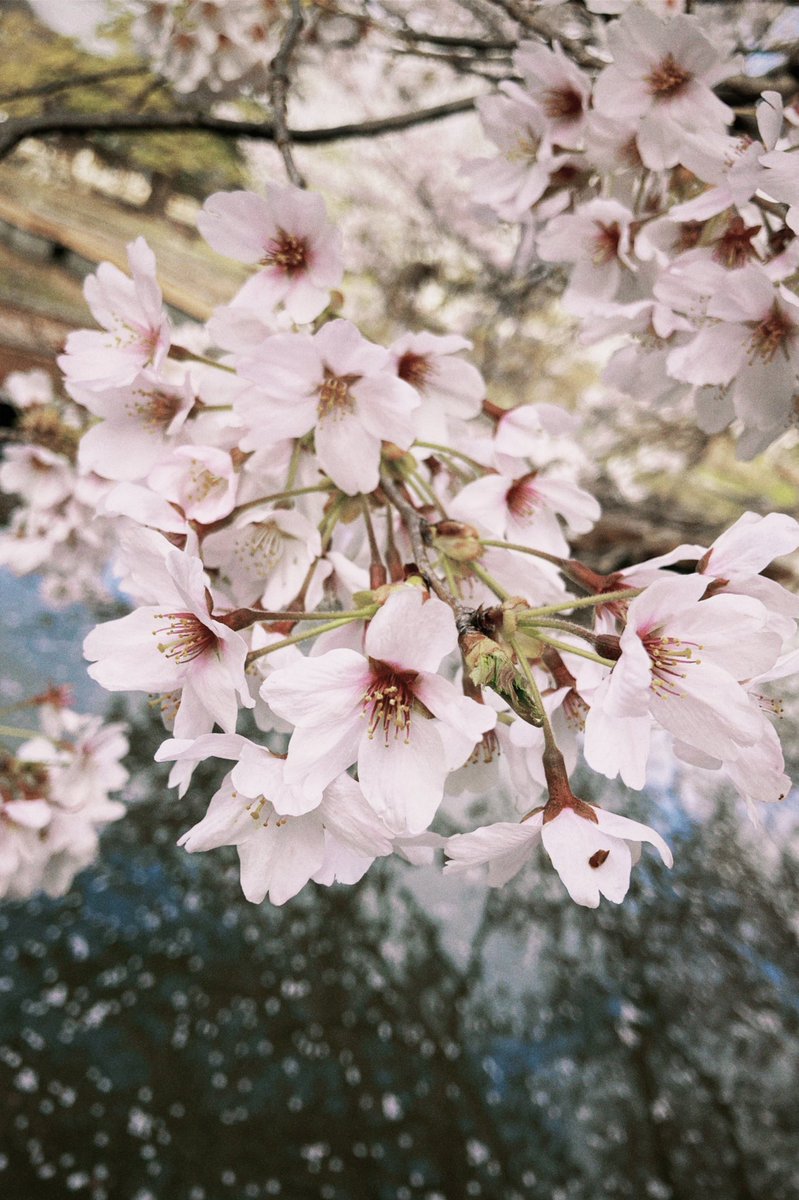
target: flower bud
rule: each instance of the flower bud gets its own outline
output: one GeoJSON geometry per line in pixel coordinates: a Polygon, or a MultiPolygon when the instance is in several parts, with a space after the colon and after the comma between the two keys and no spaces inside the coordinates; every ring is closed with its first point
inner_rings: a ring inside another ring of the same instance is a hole
{"type": "Polygon", "coordinates": [[[539,727],[542,723],[542,718],[535,700],[528,692],[526,682],[518,672],[509,653],[494,640],[478,632],[470,632],[462,636],[461,645],[465,663],[469,672],[469,677],[474,684],[491,688],[526,722],[539,727]]]}
{"type": "Polygon", "coordinates": [[[477,560],[483,554],[483,548],[480,544],[479,533],[473,526],[454,520],[447,519],[436,522],[430,526],[431,543],[433,547],[448,558],[460,562],[469,562],[477,560]]]}

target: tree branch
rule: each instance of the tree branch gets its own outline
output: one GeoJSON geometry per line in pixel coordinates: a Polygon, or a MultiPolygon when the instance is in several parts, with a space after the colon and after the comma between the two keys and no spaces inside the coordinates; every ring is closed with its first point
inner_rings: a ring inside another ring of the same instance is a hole
{"type": "Polygon", "coordinates": [[[10,93],[0,94],[0,104],[9,103],[19,100],[55,94],[59,92],[121,78],[149,74],[149,67],[143,64],[136,66],[122,67],[96,72],[73,76],[67,79],[53,80],[10,93]]]}
{"type": "Polygon", "coordinates": [[[402,495],[398,487],[384,475],[381,475],[380,485],[386,497],[399,513],[408,534],[416,565],[429,589],[452,608],[457,620],[463,611],[463,607],[436,576],[430,564],[425,536],[428,526],[427,520],[402,495]]]}
{"type": "MultiPolygon", "coordinates": [[[[49,133],[86,134],[109,132],[208,132],[227,137],[275,141],[275,129],[273,123],[233,120],[199,112],[153,113],[75,113],[45,114],[8,120],[0,126],[0,159],[6,156],[24,139],[49,133]]],[[[473,109],[478,98],[474,96],[412,112],[327,128],[288,131],[291,141],[298,144],[317,145],[336,141],[379,136],[435,121],[473,109]]]]}
{"type": "Polygon", "coordinates": [[[393,33],[397,38],[415,43],[421,43],[453,49],[471,50],[480,53],[504,52],[506,55],[516,49],[518,42],[510,39],[500,39],[472,38],[465,36],[442,35],[423,32],[410,27],[406,27],[393,33]]]}
{"type": "Polygon", "coordinates": [[[292,54],[304,22],[303,13],[298,0],[291,0],[291,16],[287,24],[281,44],[270,65],[271,77],[269,90],[272,110],[275,144],[283,159],[290,182],[296,187],[305,188],[305,182],[294,161],[292,150],[292,137],[287,124],[287,103],[290,80],[289,69],[292,54]]]}

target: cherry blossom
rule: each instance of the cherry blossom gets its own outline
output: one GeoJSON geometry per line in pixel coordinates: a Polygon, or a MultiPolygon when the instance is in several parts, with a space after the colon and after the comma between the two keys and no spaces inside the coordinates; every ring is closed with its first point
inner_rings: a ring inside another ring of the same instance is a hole
{"type": "Polygon", "coordinates": [[[261,268],[240,290],[234,303],[245,308],[273,309],[282,304],[295,321],[302,323],[313,320],[328,304],[331,289],[339,286],[343,273],[339,232],[327,221],[323,198],[294,187],[271,185],[265,198],[251,192],[218,192],[208,198],[198,219],[199,230],[216,252],[244,262],[258,264],[261,268]]]}
{"type": "Polygon", "coordinates": [[[277,609],[289,603],[298,592],[311,564],[321,553],[321,543],[318,529],[300,511],[276,509],[266,506],[255,506],[245,512],[229,527],[209,535],[204,541],[204,558],[208,566],[222,568],[233,599],[242,604],[256,601],[268,609],[277,609]]]}
{"type": "Polygon", "coordinates": [[[799,523],[787,514],[771,513],[764,516],[747,511],[708,548],[690,544],[682,544],[666,554],[642,563],[622,573],[623,580],[633,586],[648,583],[659,577],[661,569],[675,563],[694,560],[698,572],[712,580],[713,594],[729,593],[753,597],[761,602],[769,613],[769,628],[789,639],[795,631],[795,621],[799,616],[799,598],[776,581],[763,575],[762,571],[775,559],[799,549],[799,523]]]}
{"type": "Polygon", "coordinates": [[[568,159],[568,155],[552,153],[544,145],[548,129],[548,120],[543,110],[536,101],[517,85],[506,81],[501,86],[501,94],[481,97],[476,105],[487,136],[500,149],[500,154],[492,158],[472,160],[463,170],[471,178],[474,200],[492,207],[502,219],[519,220],[544,195],[552,177],[568,159]]]}
{"type": "Polygon", "coordinates": [[[768,612],[760,602],[743,596],[717,595],[704,598],[708,581],[701,576],[658,579],[629,604],[626,626],[619,640],[619,659],[607,679],[596,688],[585,724],[585,759],[593,769],[612,778],[618,773],[631,788],[644,786],[652,720],[670,732],[677,740],[715,757],[735,759],[743,749],[757,744],[760,727],[741,682],[771,667],[779,655],[782,639],[768,630],[768,612]]]}
{"type": "Polygon", "coordinates": [[[389,352],[364,339],[352,322],[334,319],[312,336],[300,334],[277,335],[266,342],[257,357],[240,361],[239,372],[259,384],[259,391],[250,397],[243,395],[236,408],[253,431],[240,442],[244,450],[261,448],[266,438],[299,437],[313,429],[316,454],[324,471],[340,489],[350,495],[372,492],[378,485],[382,440],[390,441],[406,450],[414,440],[412,415],[421,400],[410,384],[392,374],[389,352]]]}
{"type": "Polygon", "coordinates": [[[528,472],[515,479],[502,474],[489,474],[463,487],[450,509],[452,516],[482,525],[494,536],[536,547],[554,554],[568,554],[568,544],[556,517],[560,514],[574,533],[586,533],[600,516],[599,505],[593,497],[571,481],[546,472],[528,472]]]}
{"type": "Polygon", "coordinates": [[[485,864],[488,868],[488,884],[493,887],[501,886],[514,877],[531,858],[537,845],[542,844],[572,899],[583,906],[596,908],[602,896],[617,904],[623,900],[629,888],[634,848],[637,856],[640,843],[647,842],[656,848],[666,866],[671,867],[673,860],[668,846],[659,834],[648,826],[575,799],[574,805],[565,806],[549,817],[546,808],[540,809],[519,824],[502,822],[465,834],[454,835],[448,839],[445,848],[448,859],[445,869],[449,874],[460,873],[485,864]]]}
{"type": "Polygon", "coordinates": [[[28,445],[17,446],[11,445],[4,450],[4,460],[0,466],[0,487],[10,493],[16,493],[25,498],[33,509],[48,509],[59,504],[70,496],[73,488],[73,472],[70,464],[61,454],[55,453],[42,446],[28,445]]]}
{"type": "MultiPolygon", "coordinates": [[[[548,24],[485,62],[484,85],[512,58],[515,74],[476,101],[491,151],[464,171],[480,227],[467,249],[496,282],[496,315],[485,323],[459,292],[446,293],[448,249],[434,288],[423,288],[412,313],[357,286],[343,296],[341,242],[320,195],[271,182],[264,192],[220,192],[206,200],[198,226],[212,248],[253,268],[245,285],[204,324],[184,325],[172,340],[150,250],[141,238],[129,246],[131,277],[103,263],[85,286],[100,331],[71,333],[62,359],[67,397],[43,378],[11,377],[20,420],[0,477],[20,503],[0,541],[0,561],[19,571],[38,569],[61,600],[99,595],[113,572],[134,611],[97,627],[85,641],[92,676],[112,691],[152,691],[169,736],[157,753],[181,799],[199,762],[223,758],[228,772],[202,819],[180,838],[188,852],[235,844],[246,897],[283,905],[307,884],[355,883],[378,856],[430,862],[443,837],[431,825],[470,805],[511,802],[528,815],[449,838],[450,874],[484,863],[493,886],[513,877],[541,843],[576,903],[623,899],[644,840],[671,864],[664,840],[646,826],[577,799],[567,781],[582,751],[588,769],[640,788],[646,780],[653,734],[683,765],[725,780],[754,811],[790,789],[777,732],[776,680],[797,673],[793,646],[799,599],[764,572],[772,558],[799,550],[799,524],[785,514],[746,514],[708,545],[686,544],[638,563],[625,544],[624,568],[601,575],[600,561],[620,562],[613,511],[593,537],[573,545],[601,517],[598,502],[580,485],[604,467],[633,494],[640,464],[676,460],[669,448],[636,446],[615,461],[613,431],[642,400],[654,408],[647,421],[681,422],[690,411],[708,437],[735,421],[739,454],[755,454],[796,423],[798,363],[796,115],[772,92],[757,104],[758,141],[741,138],[714,86],[739,67],[677,0],[589,0],[583,8],[586,53],[574,56],[576,5],[543,4],[548,24]],[[551,331],[590,358],[592,382],[560,408],[559,359],[548,360],[551,331]],[[521,387],[509,388],[499,354],[509,337],[526,354],[529,341],[545,341],[521,387]],[[573,324],[541,314],[558,292],[573,324]],[[239,707],[252,708],[256,730],[237,733],[239,707]]],[[[40,735],[0,761],[0,892],[60,891],[96,849],[98,827],[118,814],[109,793],[125,783],[123,729],[43,704],[40,735]]],[[[133,34],[176,88],[223,95],[244,81],[256,101],[288,15],[251,0],[161,5],[139,0],[133,34]]],[[[272,81],[273,133],[291,179],[298,177],[280,129],[282,77],[272,81]]],[[[324,44],[301,36],[281,44],[294,69],[324,44]]],[[[452,241],[461,237],[461,212],[452,193],[452,241]]],[[[499,25],[523,27],[505,11],[499,25]]]]}
{"type": "Polygon", "coordinates": [[[120,761],[129,747],[122,724],[104,725],[99,717],[80,714],[64,707],[58,690],[52,690],[25,703],[28,708],[39,706],[43,732],[20,745],[14,754],[0,748],[0,895],[19,900],[40,891],[58,897],[68,890],[76,873],[97,857],[99,829],[124,815],[124,805],[109,798],[109,793],[122,787],[129,776],[120,761]]]}
{"type": "Polygon", "coordinates": [[[458,356],[460,351],[471,349],[471,343],[467,339],[452,335],[444,337],[426,333],[403,335],[389,347],[397,376],[416,390],[424,400],[416,415],[418,437],[433,441],[448,434],[446,416],[467,420],[478,416],[486,391],[485,382],[476,367],[458,356]]]}
{"type": "Polygon", "coordinates": [[[148,482],[150,487],[173,504],[178,506],[188,518],[208,524],[227,516],[234,507],[238,482],[231,455],[226,451],[213,446],[185,445],[176,448],[149,471],[148,482]]]}
{"type": "Polygon", "coordinates": [[[80,442],[79,460],[83,469],[96,472],[105,478],[120,480],[141,480],[173,445],[195,403],[195,398],[189,375],[185,374],[182,386],[173,386],[154,374],[145,372],[138,376],[127,386],[96,391],[74,385],[69,388],[71,396],[100,421],[86,430],[80,442]],[[125,455],[119,455],[119,444],[125,445],[125,455]]]}
{"type": "Polygon", "coordinates": [[[392,852],[390,837],[364,799],[356,782],[344,774],[328,783],[318,804],[310,811],[297,815],[281,814],[277,805],[283,792],[280,779],[284,764],[275,758],[271,772],[266,772],[262,760],[255,775],[243,779],[250,786],[251,796],[234,782],[235,771],[229,774],[212,799],[205,817],[178,841],[190,853],[212,849],[222,845],[236,845],[240,859],[241,885],[246,899],[260,904],[267,896],[274,905],[282,905],[313,879],[328,885],[340,878],[345,882],[356,882],[375,858],[392,852]],[[272,775],[269,800],[259,790],[272,775]],[[353,856],[359,861],[353,872],[353,856]]]}
{"type": "Polygon", "coordinates": [[[142,606],[127,616],[96,626],[84,641],[84,655],[93,662],[88,673],[109,691],[171,692],[182,688],[179,708],[175,722],[176,737],[185,737],[211,730],[215,721],[228,733],[235,729],[239,703],[253,707],[243,672],[247,646],[242,636],[211,616],[207,578],[199,559],[171,548],[164,555],[162,576],[156,582],[161,603],[142,606]]]}
{"type": "Polygon", "coordinates": [[[166,3],[161,0],[131,0],[130,7],[136,16],[131,31],[139,50],[151,59],[154,70],[168,80],[178,93],[190,93],[203,86],[216,95],[227,94],[238,95],[242,86],[252,86],[262,89],[267,85],[270,64],[278,45],[275,25],[280,16],[280,8],[269,0],[197,0],[184,4],[166,3]]]}
{"type": "Polygon", "coordinates": [[[747,425],[770,433],[787,427],[790,421],[799,365],[799,299],[784,286],[776,287],[759,266],[752,265],[742,268],[729,277],[723,290],[714,294],[707,305],[707,322],[686,345],[674,349],[668,357],[668,369],[673,376],[695,385],[710,385],[727,390],[736,413],[747,425]]]}
{"type": "Polygon", "coordinates": [[[616,200],[595,199],[580,207],[573,213],[567,213],[554,217],[540,233],[537,241],[538,253],[544,260],[571,262],[575,264],[563,302],[574,313],[586,313],[601,304],[614,299],[635,265],[630,256],[630,226],[633,216],[631,211],[616,200]]]}
{"type": "Polygon", "coordinates": [[[537,42],[521,42],[514,56],[514,64],[521,73],[528,91],[540,105],[548,121],[547,135],[552,144],[565,148],[582,148],[583,132],[591,91],[590,78],[569,59],[558,44],[551,50],[537,42]]]}
{"type": "Polygon", "coordinates": [[[723,60],[694,16],[678,15],[664,22],[649,10],[639,6],[632,6],[608,29],[608,42],[614,61],[599,74],[594,89],[594,104],[599,112],[620,119],[638,118],[637,147],[644,165],[655,170],[676,165],[679,159],[684,130],[722,132],[731,117],[730,110],[713,94],[712,87],[736,69],[735,62],[723,60]]]}
{"type": "Polygon", "coordinates": [[[96,273],[85,280],[84,293],[93,315],[107,333],[79,330],[68,335],[64,354],[57,360],[70,384],[99,391],[131,384],[142,371],[148,368],[159,369],[170,346],[171,333],[168,319],[163,309],[161,292],[156,279],[156,266],[154,254],[143,238],[139,237],[126,248],[132,278],[127,277],[112,263],[101,263],[96,273]]]}
{"type": "Polygon", "coordinates": [[[359,780],[366,800],[394,833],[415,835],[428,827],[441,801],[446,774],[466,760],[485,731],[493,727],[497,713],[460,694],[457,688],[436,673],[442,659],[457,647],[457,633],[450,609],[436,598],[425,599],[419,588],[405,587],[391,595],[369,625],[364,640],[364,655],[348,649],[332,650],[293,668],[274,672],[265,682],[261,693],[278,714],[297,725],[288,748],[287,777],[321,789],[342,770],[357,762],[359,780]]]}

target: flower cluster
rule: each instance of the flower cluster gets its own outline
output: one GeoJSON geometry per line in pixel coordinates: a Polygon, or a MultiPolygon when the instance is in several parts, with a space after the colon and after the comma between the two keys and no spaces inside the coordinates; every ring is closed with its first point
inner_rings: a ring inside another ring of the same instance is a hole
{"type": "Polygon", "coordinates": [[[152,62],[153,70],[167,80],[178,93],[192,93],[202,85],[215,95],[228,94],[238,95],[243,86],[265,91],[271,60],[278,49],[279,39],[276,27],[284,18],[283,5],[277,0],[133,0],[130,7],[135,15],[132,32],[136,45],[152,62]]]}
{"type": "Polygon", "coordinates": [[[505,220],[522,224],[526,263],[558,263],[569,271],[562,303],[582,323],[585,341],[624,337],[607,366],[605,381],[618,391],[656,405],[693,404],[699,426],[712,434],[735,422],[740,457],[751,458],[797,422],[796,397],[799,372],[799,301],[795,289],[799,257],[799,119],[776,92],[765,92],[756,107],[757,126],[745,133],[731,130],[736,114],[716,96],[715,86],[742,67],[708,38],[697,17],[683,13],[681,4],[597,2],[589,10],[621,16],[606,27],[608,64],[593,74],[572,62],[560,48],[522,41],[513,59],[522,83],[508,81],[479,104],[483,126],[499,153],[469,165],[475,199],[505,220]]]}
{"type": "MultiPolygon", "coordinates": [[[[126,783],[129,774],[120,762],[129,748],[123,724],[104,724],[100,718],[71,711],[62,689],[52,689],[46,693],[13,707],[38,708],[41,730],[23,741],[14,753],[0,748],[0,897],[23,899],[41,890],[54,897],[66,893],[75,875],[97,857],[99,829],[125,815],[125,805],[108,797],[126,783]]],[[[19,737],[24,731],[0,725],[1,733],[19,737]]]]}
{"type": "Polygon", "coordinates": [[[231,764],[203,818],[180,839],[190,853],[235,844],[247,898],[282,904],[308,883],[356,882],[376,859],[397,853],[417,863],[445,841],[433,828],[443,807],[450,822],[457,797],[510,793],[525,816],[448,838],[449,872],[487,863],[494,885],[512,877],[540,842],[577,903],[622,900],[642,842],[651,842],[668,865],[671,853],[656,831],[578,799],[567,781],[581,753],[588,768],[639,789],[645,784],[652,732],[659,729],[679,759],[729,779],[751,806],[782,798],[789,787],[764,685],[796,670],[791,646],[799,600],[762,573],[772,559],[799,548],[799,523],[787,516],[748,514],[709,547],[690,545],[606,577],[573,556],[569,538],[589,531],[600,515],[596,501],[579,483],[568,447],[574,419],[555,407],[523,403],[507,411],[491,402],[463,338],[418,332],[378,346],[339,313],[343,272],[340,241],[319,197],[276,185],[265,194],[221,193],[208,199],[199,226],[215,250],[253,265],[251,277],[203,331],[172,333],[161,302],[153,257],[141,239],[129,248],[131,278],[104,265],[86,283],[87,300],[104,332],[74,332],[61,360],[69,395],[86,415],[72,471],[102,481],[98,507],[116,529],[115,569],[134,611],[95,627],[84,643],[92,677],[110,690],[155,694],[169,735],[155,757],[171,764],[170,783],[184,793],[197,763],[216,757],[231,764]]]}
{"type": "Polygon", "coordinates": [[[41,571],[43,599],[55,609],[79,601],[105,602],[110,597],[102,577],[113,548],[115,532],[112,524],[97,514],[109,482],[78,464],[78,448],[83,434],[88,435],[88,413],[55,392],[50,376],[45,371],[11,372],[3,382],[4,392],[18,412],[17,428],[0,464],[0,489],[19,498],[7,529],[0,530],[0,565],[20,575],[41,571]]]}

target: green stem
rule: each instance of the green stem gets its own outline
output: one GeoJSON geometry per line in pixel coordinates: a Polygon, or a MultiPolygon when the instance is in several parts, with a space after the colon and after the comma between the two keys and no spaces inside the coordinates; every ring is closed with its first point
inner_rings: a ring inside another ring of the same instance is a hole
{"type": "Polygon", "coordinates": [[[511,637],[509,641],[521,668],[537,710],[541,717],[541,726],[547,748],[557,748],[550,720],[545,709],[541,693],[529,662],[523,650],[515,637],[511,637]]]}
{"type": "Polygon", "coordinates": [[[335,527],[339,519],[343,502],[343,496],[339,500],[334,502],[327,513],[323,515],[319,525],[319,530],[321,538],[323,552],[326,551],[331,541],[335,527]]]}
{"type": "Polygon", "coordinates": [[[587,597],[578,598],[542,607],[526,610],[520,618],[523,622],[534,621],[537,617],[568,610],[588,608],[633,598],[641,594],[644,589],[636,588],[628,588],[587,597]]]}
{"type": "MultiPolygon", "coordinates": [[[[288,637],[257,650],[249,652],[246,659],[247,666],[258,659],[279,649],[296,644],[340,627],[347,624],[355,618],[345,617],[336,620],[332,620],[313,629],[288,637]]],[[[372,614],[372,609],[367,609],[358,614],[359,619],[368,619],[372,614]]]]}
{"type": "Polygon", "coordinates": [[[234,511],[235,515],[259,505],[278,500],[287,499],[302,495],[329,491],[334,485],[330,483],[296,488],[292,488],[249,501],[237,506],[234,511]]]}
{"type": "Polygon", "coordinates": [[[254,609],[236,610],[248,613],[252,618],[252,623],[261,622],[281,621],[308,622],[328,621],[332,619],[357,619],[363,616],[365,612],[372,616],[373,610],[363,610],[365,609],[316,612],[290,611],[262,611],[254,609]]]}
{"type": "Polygon", "coordinates": [[[504,601],[510,599],[510,595],[478,562],[472,561],[467,564],[470,569],[500,600],[504,601]]]}
{"type": "Polygon", "coordinates": [[[294,444],[287,473],[285,488],[289,490],[293,489],[294,483],[299,466],[302,449],[301,441],[297,439],[294,444]]]}
{"type": "Polygon", "coordinates": [[[457,458],[463,461],[473,469],[482,474],[486,474],[489,469],[467,455],[453,448],[434,443],[423,441],[416,441],[413,445],[423,448],[430,449],[449,456],[457,458]]]}
{"type": "Polygon", "coordinates": [[[0,735],[18,738],[25,738],[38,737],[42,736],[43,731],[4,725],[0,725],[0,735]]]}
{"type": "Polygon", "coordinates": [[[205,356],[197,354],[184,347],[177,345],[172,345],[169,356],[174,360],[181,361],[191,361],[216,368],[231,373],[236,373],[234,367],[224,364],[205,356]]]}
{"type": "Polygon", "coordinates": [[[564,564],[564,559],[557,556],[519,544],[490,539],[480,539],[480,544],[485,546],[494,547],[511,550],[528,554],[543,559],[561,568],[564,564]]]}
{"type": "Polygon", "coordinates": [[[541,634],[539,640],[549,646],[559,651],[575,655],[611,668],[616,664],[613,661],[605,658],[591,651],[573,646],[569,644],[561,642],[547,635],[541,634]]]}
{"type": "Polygon", "coordinates": [[[382,559],[376,538],[373,524],[369,507],[368,495],[362,494],[360,496],[361,508],[370,550],[370,566],[383,566],[382,559]]]}
{"type": "Polygon", "coordinates": [[[437,508],[442,517],[446,519],[446,512],[441,502],[433,491],[417,470],[411,470],[409,474],[409,481],[415,488],[419,496],[433,507],[437,508]]]}
{"type": "Polygon", "coordinates": [[[449,588],[453,595],[460,598],[460,589],[451,564],[446,555],[441,555],[437,563],[443,571],[449,588]]]}
{"type": "Polygon", "coordinates": [[[538,628],[550,628],[573,634],[588,642],[595,642],[597,635],[578,623],[556,618],[539,617],[528,621],[519,619],[519,623],[523,628],[525,632],[535,634],[538,628]]]}

